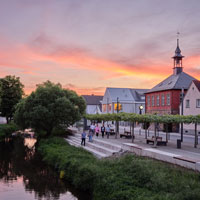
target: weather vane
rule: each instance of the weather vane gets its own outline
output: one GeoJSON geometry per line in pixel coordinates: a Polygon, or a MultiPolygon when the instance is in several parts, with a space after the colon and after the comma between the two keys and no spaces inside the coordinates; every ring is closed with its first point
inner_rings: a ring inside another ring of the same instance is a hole
{"type": "Polygon", "coordinates": [[[180,32],[178,30],[177,35],[177,39],[179,39],[180,32]]]}

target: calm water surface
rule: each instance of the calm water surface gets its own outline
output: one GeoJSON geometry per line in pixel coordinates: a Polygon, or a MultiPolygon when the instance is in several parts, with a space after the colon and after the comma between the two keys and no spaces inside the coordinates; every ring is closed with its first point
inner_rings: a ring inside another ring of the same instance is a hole
{"type": "Polygon", "coordinates": [[[54,171],[43,162],[42,162],[39,154],[35,153],[34,145],[35,141],[34,139],[25,139],[17,138],[8,142],[4,142],[0,143],[0,200],[86,200],[90,199],[90,198],[76,190],[67,183],[62,181],[54,171]]]}

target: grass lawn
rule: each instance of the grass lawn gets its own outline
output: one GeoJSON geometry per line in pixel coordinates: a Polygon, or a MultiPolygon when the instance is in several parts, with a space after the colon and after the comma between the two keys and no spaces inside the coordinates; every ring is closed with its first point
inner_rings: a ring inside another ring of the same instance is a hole
{"type": "Polygon", "coordinates": [[[68,145],[64,139],[60,138],[51,138],[49,139],[40,141],[39,150],[45,161],[59,171],[64,171],[64,178],[77,188],[83,191],[90,192],[94,200],[200,200],[200,173],[195,172],[165,163],[146,158],[133,155],[126,155],[119,158],[107,159],[98,160],[90,153],[81,148],[78,148],[68,145]]]}

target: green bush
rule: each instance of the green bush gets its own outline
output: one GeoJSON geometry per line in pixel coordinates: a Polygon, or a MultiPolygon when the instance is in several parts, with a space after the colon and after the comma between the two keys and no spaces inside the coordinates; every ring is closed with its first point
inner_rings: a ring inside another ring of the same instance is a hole
{"type": "Polygon", "coordinates": [[[123,156],[119,158],[111,159],[98,160],[90,153],[81,148],[77,148],[69,145],[61,138],[52,138],[50,139],[41,141],[39,149],[43,157],[46,162],[60,171],[64,170],[64,178],[72,183],[77,188],[84,191],[90,192],[95,200],[191,200],[195,199],[196,200],[200,199],[200,177],[197,173],[165,163],[146,158],[130,155],[123,156]]]}
{"type": "Polygon", "coordinates": [[[0,140],[2,140],[11,136],[11,134],[18,130],[17,126],[13,123],[9,123],[11,124],[0,124],[0,140]]]}

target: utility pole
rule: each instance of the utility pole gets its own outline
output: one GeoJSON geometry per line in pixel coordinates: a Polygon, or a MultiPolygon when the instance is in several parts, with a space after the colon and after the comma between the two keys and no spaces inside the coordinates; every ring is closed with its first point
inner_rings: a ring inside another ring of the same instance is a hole
{"type": "MultiPolygon", "coordinates": [[[[119,132],[119,121],[117,119],[116,124],[116,130],[115,137],[117,140],[117,136],[119,132]]],[[[119,113],[119,97],[117,97],[117,113],[119,113]]]]}
{"type": "MultiPolygon", "coordinates": [[[[184,92],[184,88],[182,88],[181,93],[181,115],[183,115],[183,106],[184,92]]],[[[181,121],[181,142],[183,142],[183,124],[181,121]]]]}
{"type": "Polygon", "coordinates": [[[108,112],[108,105],[109,107],[108,103],[109,99],[107,97],[107,114],[108,112]]]}
{"type": "Polygon", "coordinates": [[[117,97],[117,113],[119,113],[119,97],[117,97]]]}
{"type": "MultiPolygon", "coordinates": [[[[108,103],[109,99],[107,97],[107,106],[106,111],[107,109],[107,115],[108,113],[108,107],[109,107],[108,103]]],[[[108,125],[108,120],[107,122],[107,127],[108,125]]]]}

